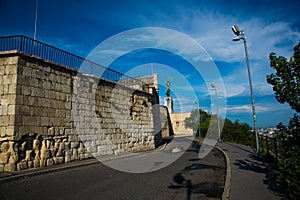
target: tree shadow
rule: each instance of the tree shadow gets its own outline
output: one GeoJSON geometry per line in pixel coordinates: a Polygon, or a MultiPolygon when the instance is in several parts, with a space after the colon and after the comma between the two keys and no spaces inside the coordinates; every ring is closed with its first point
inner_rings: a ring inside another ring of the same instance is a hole
{"type": "Polygon", "coordinates": [[[195,164],[190,165],[186,167],[185,167],[184,171],[191,170],[206,169],[210,169],[217,170],[224,169],[224,167],[222,167],[211,165],[209,165],[197,163],[195,164]]]}
{"type": "Polygon", "coordinates": [[[186,188],[186,194],[187,200],[190,200],[191,198],[192,193],[197,193],[205,195],[206,197],[213,198],[221,198],[222,192],[223,192],[222,189],[218,183],[210,182],[204,182],[196,184],[193,184],[191,180],[186,180],[182,174],[183,173],[177,173],[173,178],[173,183],[168,187],[172,189],[177,189],[186,188]]]}
{"type": "Polygon", "coordinates": [[[283,196],[282,190],[277,186],[276,181],[275,173],[272,170],[270,166],[266,163],[264,158],[260,157],[253,153],[249,155],[249,159],[240,159],[235,161],[237,162],[233,163],[233,164],[239,167],[239,169],[252,171],[256,173],[258,173],[265,174],[265,178],[263,181],[264,184],[267,185],[270,190],[274,192],[276,196],[283,196]]]}
{"type": "Polygon", "coordinates": [[[207,179],[207,175],[205,170],[210,169],[214,171],[214,174],[220,170],[226,171],[226,166],[219,166],[201,163],[201,159],[199,159],[197,153],[201,146],[197,142],[193,142],[191,146],[186,150],[192,154],[196,151],[195,157],[191,157],[186,161],[195,162],[188,165],[181,170],[173,176],[173,179],[168,188],[176,190],[184,190],[187,200],[194,198],[193,194],[198,196],[201,198],[206,198],[219,199],[222,197],[224,184],[217,182],[219,181],[207,179]],[[202,173],[201,178],[197,177],[191,178],[195,175],[197,176],[202,173]]]}

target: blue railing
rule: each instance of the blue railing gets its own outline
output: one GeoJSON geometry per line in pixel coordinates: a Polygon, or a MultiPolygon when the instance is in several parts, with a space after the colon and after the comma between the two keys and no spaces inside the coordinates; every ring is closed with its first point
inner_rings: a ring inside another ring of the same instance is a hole
{"type": "Polygon", "coordinates": [[[130,85],[139,85],[143,88],[148,88],[148,85],[139,80],[129,76],[125,75],[114,70],[103,66],[83,58],[55,47],[33,39],[20,35],[15,36],[0,36],[0,51],[7,51],[16,50],[27,54],[36,56],[42,59],[53,62],[78,70],[82,71],[85,73],[92,74],[105,79],[115,82],[119,82],[126,83],[130,85]]]}

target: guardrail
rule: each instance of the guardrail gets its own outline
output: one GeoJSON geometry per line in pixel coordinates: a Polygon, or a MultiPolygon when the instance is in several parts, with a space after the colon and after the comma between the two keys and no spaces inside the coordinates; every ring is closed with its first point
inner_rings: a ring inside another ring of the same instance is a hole
{"type": "Polygon", "coordinates": [[[276,163],[277,162],[280,156],[278,147],[280,146],[281,141],[276,138],[276,136],[260,135],[260,146],[261,152],[266,153],[266,154],[269,158],[270,156],[274,158],[275,158],[276,163]]]}
{"type": "Polygon", "coordinates": [[[112,69],[106,67],[73,54],[44,43],[21,35],[15,36],[0,36],[0,51],[6,51],[15,50],[39,57],[42,59],[63,65],[86,73],[95,75],[104,79],[109,80],[114,82],[118,82],[123,85],[140,85],[141,90],[149,90],[149,86],[145,83],[137,79],[123,74],[112,69]]]}

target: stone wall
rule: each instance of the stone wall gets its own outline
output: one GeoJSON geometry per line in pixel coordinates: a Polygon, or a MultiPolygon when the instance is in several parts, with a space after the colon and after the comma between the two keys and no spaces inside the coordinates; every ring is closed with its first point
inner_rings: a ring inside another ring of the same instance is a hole
{"type": "Polygon", "coordinates": [[[160,125],[155,117],[159,114],[159,110],[154,105],[158,103],[158,94],[151,94],[137,89],[133,89],[120,84],[101,79],[90,75],[86,75],[72,69],[36,58],[25,54],[17,53],[1,53],[0,58],[0,165],[0,172],[6,172],[65,163],[75,160],[81,160],[93,156],[114,155],[129,151],[133,152],[152,149],[161,143],[160,125]]]}

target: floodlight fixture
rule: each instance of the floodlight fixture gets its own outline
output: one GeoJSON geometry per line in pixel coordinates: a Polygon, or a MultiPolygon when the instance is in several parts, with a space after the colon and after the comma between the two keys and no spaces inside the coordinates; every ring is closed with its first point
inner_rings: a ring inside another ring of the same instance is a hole
{"type": "Polygon", "coordinates": [[[233,41],[238,41],[243,38],[240,37],[238,38],[233,38],[233,41]]]}
{"type": "Polygon", "coordinates": [[[212,82],[211,84],[211,88],[214,90],[216,88],[214,84],[212,82]]]}
{"type": "Polygon", "coordinates": [[[239,26],[233,25],[232,27],[232,31],[233,31],[235,35],[240,36],[241,34],[241,32],[239,28],[237,27],[239,26]]]}

